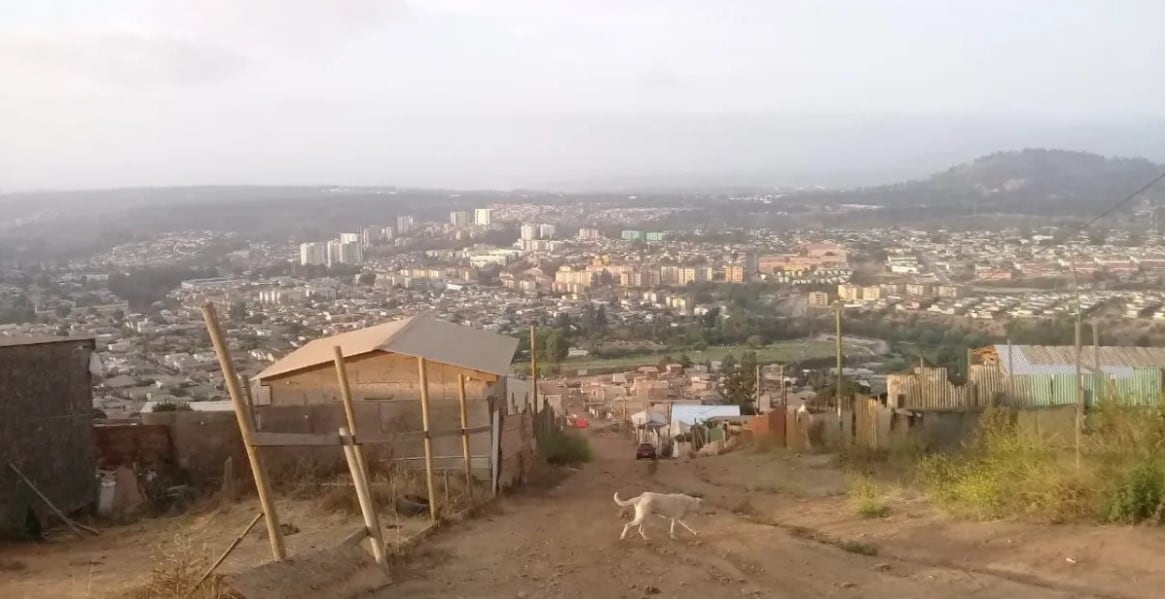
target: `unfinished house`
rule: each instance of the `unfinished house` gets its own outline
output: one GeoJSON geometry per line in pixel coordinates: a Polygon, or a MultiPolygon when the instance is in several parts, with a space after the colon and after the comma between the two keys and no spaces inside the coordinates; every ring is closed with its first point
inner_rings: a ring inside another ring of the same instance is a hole
{"type": "Polygon", "coordinates": [[[95,344],[94,340],[51,337],[0,337],[0,537],[19,537],[25,533],[31,509],[39,522],[52,512],[17,475],[9,465],[15,466],[51,501],[63,511],[70,512],[91,506],[95,500],[96,480],[96,460],[92,429],[93,421],[91,366],[95,344]]]}
{"type": "MultiPolygon", "coordinates": [[[[262,389],[257,395],[256,428],[262,432],[334,433],[340,425],[345,427],[334,357],[334,346],[341,349],[357,415],[357,436],[395,437],[394,443],[369,447],[375,459],[395,459],[415,467],[422,467],[423,446],[419,360],[425,359],[432,431],[460,431],[459,377],[464,377],[469,428],[496,426],[492,412],[505,409],[507,374],[518,343],[516,339],[423,316],[416,316],[312,341],[263,370],[254,380],[262,389]]],[[[461,468],[462,453],[459,436],[433,434],[434,465],[439,469],[461,468]]],[[[484,479],[491,473],[491,436],[488,432],[469,437],[474,474],[484,479]]]]}

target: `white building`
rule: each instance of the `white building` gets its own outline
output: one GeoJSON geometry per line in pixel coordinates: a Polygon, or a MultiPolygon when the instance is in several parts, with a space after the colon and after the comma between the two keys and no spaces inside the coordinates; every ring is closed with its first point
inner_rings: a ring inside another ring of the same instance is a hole
{"type": "Polygon", "coordinates": [[[454,211],[450,213],[450,222],[453,226],[460,227],[468,226],[470,215],[467,211],[454,211]]]}
{"type": "Polygon", "coordinates": [[[579,240],[597,240],[602,238],[601,232],[597,229],[593,228],[580,228],[578,235],[579,240]]]}
{"type": "Polygon", "coordinates": [[[328,263],[328,244],[321,242],[305,243],[300,245],[300,261],[301,265],[324,265],[328,263]]]}
{"type": "Polygon", "coordinates": [[[396,232],[400,235],[406,235],[413,230],[415,222],[413,216],[398,216],[396,232]]]}
{"type": "Polygon", "coordinates": [[[520,240],[525,241],[530,241],[538,239],[539,231],[538,225],[532,224],[522,224],[520,230],[520,240]]]}
{"type": "Polygon", "coordinates": [[[362,242],[363,238],[362,233],[341,233],[338,240],[342,243],[347,243],[354,242],[358,243],[362,242]]]}
{"type": "Polygon", "coordinates": [[[485,209],[480,208],[474,210],[474,223],[478,226],[491,226],[492,222],[492,210],[487,208],[485,209]]]}
{"type": "Polygon", "coordinates": [[[362,242],[364,247],[370,247],[380,241],[383,237],[383,232],[382,228],[373,226],[367,226],[363,228],[362,235],[362,242]]]}
{"type": "Polygon", "coordinates": [[[556,231],[556,227],[552,224],[541,224],[538,228],[538,234],[540,239],[552,239],[555,235],[556,231]]]}

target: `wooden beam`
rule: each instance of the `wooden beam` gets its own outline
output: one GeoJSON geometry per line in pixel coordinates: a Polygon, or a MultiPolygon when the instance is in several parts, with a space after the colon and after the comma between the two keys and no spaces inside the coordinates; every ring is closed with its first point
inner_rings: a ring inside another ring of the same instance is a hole
{"type": "Polygon", "coordinates": [[[47,506],[64,522],[77,537],[83,539],[85,538],[80,530],[70,518],[44,495],[14,464],[9,463],[8,466],[41,500],[47,506]]]}
{"type": "Polygon", "coordinates": [[[254,429],[237,374],[221,329],[213,302],[208,302],[203,306],[202,311],[209,335],[220,364],[224,380],[231,398],[240,432],[251,467],[267,527],[271,551],[275,561],[283,561],[286,557],[286,551],[273,495],[260,452],[254,442],[254,429]]]}
{"type": "Polygon", "coordinates": [[[428,380],[425,357],[418,357],[418,365],[421,400],[422,423],[424,436],[424,449],[426,472],[426,478],[431,522],[437,522],[437,509],[433,475],[432,448],[432,440],[430,434],[430,422],[428,380]]]}
{"type": "Polygon", "coordinates": [[[342,426],[338,431],[340,437],[344,440],[343,448],[360,505],[368,535],[372,540],[372,552],[376,563],[382,567],[386,566],[385,548],[375,506],[365,473],[361,469],[356,457],[356,451],[357,447],[349,431],[342,426]]]}
{"type": "Polygon", "coordinates": [[[196,583],[186,592],[185,597],[190,597],[211,575],[233,551],[250,532],[263,516],[263,512],[259,512],[216,560],[202,575],[196,583]]]}
{"type": "MultiPolygon", "coordinates": [[[[337,447],[341,445],[340,439],[335,434],[323,433],[299,433],[255,432],[252,437],[252,444],[257,447],[337,447]]],[[[359,437],[358,442],[362,445],[370,445],[391,444],[417,438],[425,438],[425,431],[407,431],[398,433],[379,433],[366,435],[359,437]]],[[[447,437],[456,437],[462,435],[462,429],[450,429],[437,431],[429,431],[428,438],[433,439],[447,437]]],[[[470,435],[485,433],[491,430],[489,426],[479,426],[466,428],[464,432],[470,435]]]]}
{"type": "MultiPolygon", "coordinates": [[[[341,347],[333,345],[334,362],[343,406],[350,434],[355,439],[357,434],[356,421],[352,396],[341,347]]],[[[361,472],[367,478],[369,473],[362,449],[359,445],[355,445],[355,457],[361,472]]]]}
{"type": "Polygon", "coordinates": [[[461,435],[465,480],[467,487],[467,491],[472,497],[472,476],[471,472],[467,409],[466,386],[465,376],[459,373],[458,378],[459,387],[460,421],[462,431],[461,435]]]}

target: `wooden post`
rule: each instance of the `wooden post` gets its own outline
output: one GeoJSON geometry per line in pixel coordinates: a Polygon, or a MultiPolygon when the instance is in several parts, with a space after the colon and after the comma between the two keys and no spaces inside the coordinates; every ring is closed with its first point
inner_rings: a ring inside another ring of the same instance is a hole
{"type": "Polygon", "coordinates": [[[360,505],[368,535],[372,540],[373,556],[377,564],[383,567],[386,563],[385,549],[382,532],[378,522],[378,518],[367,479],[358,462],[355,441],[349,430],[345,427],[339,427],[339,434],[343,449],[360,505]]]}
{"type": "Polygon", "coordinates": [[[531,380],[531,395],[534,408],[534,413],[537,417],[539,413],[538,398],[538,389],[537,385],[538,377],[536,353],[536,327],[531,325],[529,342],[530,348],[531,380]]]}
{"type": "MultiPolygon", "coordinates": [[[[341,348],[337,346],[333,346],[334,362],[343,406],[348,427],[354,439],[356,439],[357,431],[353,402],[348,378],[341,348]]],[[[367,479],[369,473],[362,449],[359,445],[355,445],[355,456],[357,464],[367,479]]]]}
{"type": "Polygon", "coordinates": [[[1084,392],[1082,382],[1082,324],[1078,312],[1075,324],[1075,364],[1076,386],[1076,415],[1075,438],[1075,464],[1078,470],[1081,463],[1080,443],[1081,441],[1081,430],[1083,414],[1084,392]]]}
{"type": "Polygon", "coordinates": [[[240,385],[244,392],[244,396],[248,409],[251,418],[252,426],[255,426],[257,418],[255,407],[250,387],[250,381],[244,376],[240,376],[240,385]]]}
{"type": "Polygon", "coordinates": [[[464,374],[458,374],[461,431],[462,449],[464,464],[464,471],[468,493],[472,496],[473,489],[470,456],[470,451],[469,436],[467,431],[468,427],[467,405],[466,382],[464,374]]]}
{"type": "Polygon", "coordinates": [[[287,557],[273,494],[259,449],[254,443],[254,431],[249,409],[245,404],[245,398],[239,384],[239,379],[230,356],[228,347],[223,336],[213,303],[209,302],[203,306],[202,311],[209,335],[220,364],[224,380],[231,398],[243,442],[251,467],[263,512],[272,554],[275,561],[281,561],[287,557]]]}
{"type": "Polygon", "coordinates": [[[426,361],[423,357],[418,357],[418,362],[421,404],[424,449],[425,457],[426,477],[431,520],[435,522],[437,518],[437,509],[436,496],[433,477],[432,440],[430,434],[430,418],[428,384],[426,361]]]}

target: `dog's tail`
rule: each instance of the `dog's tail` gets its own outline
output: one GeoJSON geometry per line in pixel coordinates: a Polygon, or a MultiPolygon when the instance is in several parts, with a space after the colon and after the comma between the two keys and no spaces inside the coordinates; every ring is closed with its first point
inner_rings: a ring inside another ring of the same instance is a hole
{"type": "Polygon", "coordinates": [[[630,506],[637,505],[639,497],[635,497],[625,501],[620,499],[617,490],[614,494],[614,502],[618,505],[624,507],[630,506]]]}

